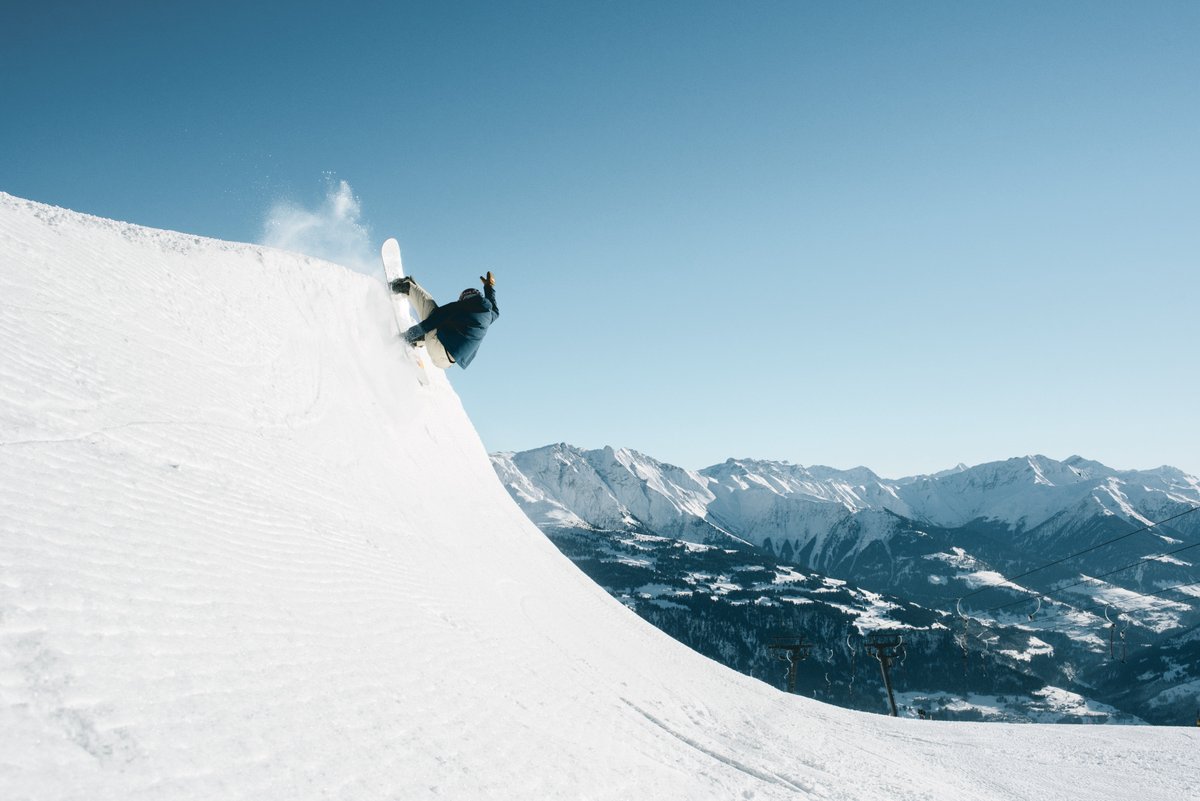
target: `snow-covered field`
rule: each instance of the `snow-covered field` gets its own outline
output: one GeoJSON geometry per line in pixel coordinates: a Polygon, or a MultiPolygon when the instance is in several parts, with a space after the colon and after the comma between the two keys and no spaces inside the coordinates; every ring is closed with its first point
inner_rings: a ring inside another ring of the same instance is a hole
{"type": "MultiPolygon", "coordinates": [[[[0,799],[775,799],[1180,799],[1200,782],[1198,729],[937,723],[853,713],[783,693],[699,657],[648,626],[579,573],[521,513],[497,479],[482,445],[445,376],[423,389],[403,354],[382,282],[295,254],[129,226],[0,195],[0,799]]],[[[519,381],[519,357],[493,350],[482,357],[509,360],[519,381]]]]}

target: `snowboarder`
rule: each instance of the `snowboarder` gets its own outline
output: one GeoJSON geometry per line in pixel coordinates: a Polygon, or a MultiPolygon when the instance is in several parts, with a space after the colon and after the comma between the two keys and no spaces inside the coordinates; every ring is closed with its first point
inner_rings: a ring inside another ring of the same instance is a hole
{"type": "Polygon", "coordinates": [[[404,333],[405,340],[414,347],[423,345],[434,365],[444,369],[456,364],[465,369],[471,363],[490,325],[499,316],[494,287],[496,281],[490,271],[482,278],[483,293],[473,288],[465,289],[456,301],[440,306],[433,299],[431,295],[410,276],[397,279],[389,285],[394,293],[406,295],[420,321],[404,333]]]}

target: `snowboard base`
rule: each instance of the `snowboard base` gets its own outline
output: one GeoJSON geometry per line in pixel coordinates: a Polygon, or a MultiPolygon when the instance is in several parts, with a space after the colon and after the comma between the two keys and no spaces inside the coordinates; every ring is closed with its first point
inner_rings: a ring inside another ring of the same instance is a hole
{"type": "MultiPolygon", "coordinates": [[[[390,294],[400,336],[417,322],[413,319],[412,307],[408,304],[406,296],[392,292],[390,286],[392,282],[404,276],[400,247],[396,238],[389,238],[382,244],[381,253],[386,278],[387,290],[390,294]]],[[[428,386],[430,382],[427,366],[427,358],[416,348],[404,342],[404,349],[417,368],[418,381],[424,386],[428,386]]]]}

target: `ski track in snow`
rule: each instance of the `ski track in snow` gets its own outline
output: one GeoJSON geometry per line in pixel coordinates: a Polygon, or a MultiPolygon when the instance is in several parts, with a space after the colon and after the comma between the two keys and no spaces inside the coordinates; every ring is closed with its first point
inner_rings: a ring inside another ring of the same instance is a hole
{"type": "Polygon", "coordinates": [[[139,228],[0,195],[0,799],[426,798],[599,799],[996,799],[1130,797],[1174,800],[1200,778],[1193,756],[1200,737],[1188,729],[1044,727],[916,722],[850,712],[779,692],[686,650],[610,598],[557,552],[510,500],[445,376],[422,388],[402,350],[383,282],[295,254],[139,228]]]}

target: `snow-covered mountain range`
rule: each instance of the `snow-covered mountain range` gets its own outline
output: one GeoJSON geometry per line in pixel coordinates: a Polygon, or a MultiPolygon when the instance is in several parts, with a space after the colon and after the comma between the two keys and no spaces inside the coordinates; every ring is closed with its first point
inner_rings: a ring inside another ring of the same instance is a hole
{"type": "MultiPolygon", "coordinates": [[[[383,282],[301,255],[97,219],[0,193],[0,798],[17,800],[382,799],[787,799],[936,801],[1119,797],[1172,801],[1200,780],[1193,731],[1152,727],[979,726],[862,714],[786,693],[699,655],[649,626],[576,569],[529,520],[504,489],[446,376],[423,388],[405,354],[383,282]]],[[[869,598],[805,576],[795,582],[856,604],[869,598]]]]}
{"type": "MultiPolygon", "coordinates": [[[[864,467],[845,470],[763,461],[733,459],[695,472],[625,449],[582,450],[564,443],[528,451],[491,456],[497,473],[533,520],[541,526],[590,526],[596,528],[642,530],[695,542],[745,541],[775,553],[795,556],[814,568],[831,572],[872,548],[915,528],[950,530],[974,527],[1004,533],[1014,547],[1024,545],[1032,533],[1050,546],[1036,553],[1013,554],[1015,562],[1035,561],[1064,549],[1074,550],[1091,543],[1066,535],[1089,525],[1106,522],[1142,527],[1200,505],[1200,480],[1170,466],[1147,470],[1118,470],[1075,456],[1060,462],[1043,456],[1030,456],[895,480],[883,479],[864,467]]],[[[1168,547],[1177,540],[1168,531],[1200,531],[1200,515],[1152,530],[1132,544],[1137,552],[1168,547]]],[[[1103,554],[1107,561],[1121,548],[1103,554]]]]}
{"type": "Polygon", "coordinates": [[[1076,456],[1060,461],[1043,456],[1027,456],[970,467],[964,465],[932,475],[886,480],[864,467],[842,470],[820,466],[807,467],[781,462],[732,459],[696,472],[670,465],[628,449],[583,450],[564,443],[523,452],[492,455],[496,468],[538,523],[582,522],[599,527],[613,527],[637,521],[650,528],[685,535],[712,537],[734,533],[762,546],[769,542],[803,548],[812,540],[806,520],[884,511],[929,525],[950,528],[977,522],[1000,523],[1015,531],[1033,530],[1061,513],[1082,517],[1099,515],[1120,516],[1146,524],[1200,501],[1200,480],[1168,465],[1151,470],[1119,470],[1076,456]]]}
{"type": "MultiPolygon", "coordinates": [[[[592,559],[580,534],[591,531],[608,538],[607,551],[620,550],[627,534],[647,535],[736,549],[749,545],[754,553],[950,615],[949,623],[965,614],[979,618],[995,632],[1015,626],[1042,637],[1054,637],[1073,659],[1111,674],[1109,633],[1120,627],[1126,648],[1132,636],[1138,647],[1177,648],[1200,619],[1190,599],[1200,595],[1193,544],[1200,544],[1200,499],[1200,480],[1177,469],[1117,470],[1077,456],[1061,461],[1034,455],[891,481],[863,467],[847,470],[775,462],[733,459],[698,471],[682,469],[627,449],[586,450],[559,443],[530,451],[492,455],[495,471],[530,517],[575,559],[592,559]]],[[[1188,669],[1170,692],[1138,701],[1135,714],[1159,721],[1178,719],[1180,694],[1200,693],[1200,675],[1188,669]]],[[[1120,693],[1116,685],[1101,692],[1106,698],[1120,693]]]]}

